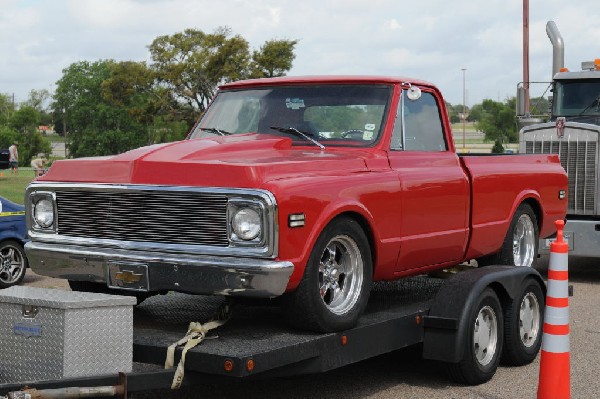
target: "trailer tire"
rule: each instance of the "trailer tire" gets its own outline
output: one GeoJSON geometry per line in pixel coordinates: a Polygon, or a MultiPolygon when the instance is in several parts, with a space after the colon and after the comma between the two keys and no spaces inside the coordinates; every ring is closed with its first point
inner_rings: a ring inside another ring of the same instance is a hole
{"type": "Polygon", "coordinates": [[[515,366],[521,366],[531,363],[537,355],[541,346],[543,325],[544,295],[540,286],[539,282],[533,279],[527,279],[524,282],[518,296],[505,305],[504,314],[504,344],[502,358],[502,363],[506,365],[515,366]]]}
{"type": "Polygon", "coordinates": [[[535,213],[530,205],[526,203],[521,203],[514,214],[508,229],[505,239],[499,252],[495,254],[483,257],[477,259],[479,266],[498,265],[507,265],[529,267],[536,267],[539,241],[539,229],[535,213]]]}
{"type": "Polygon", "coordinates": [[[87,281],[68,280],[69,287],[73,291],[77,291],[95,293],[99,293],[135,297],[137,300],[137,305],[141,304],[145,299],[149,298],[153,294],[146,293],[142,294],[123,291],[111,289],[105,285],[107,284],[87,281]]]}
{"type": "Polygon", "coordinates": [[[330,222],[320,234],[310,255],[301,281],[296,290],[285,295],[282,299],[284,314],[289,324],[300,329],[321,332],[331,332],[345,330],[355,326],[367,303],[370,293],[372,278],[372,260],[369,242],[361,226],[353,219],[346,217],[339,217],[330,222]]]}
{"type": "Polygon", "coordinates": [[[466,333],[463,358],[458,363],[449,363],[447,369],[451,379],[462,384],[475,385],[481,384],[490,380],[496,372],[500,359],[503,343],[503,315],[499,299],[494,290],[488,287],[479,296],[471,310],[467,322],[471,330],[466,333]]]}
{"type": "Polygon", "coordinates": [[[20,284],[24,278],[28,265],[28,261],[22,245],[18,242],[13,240],[7,240],[0,243],[0,289],[20,284]]]}

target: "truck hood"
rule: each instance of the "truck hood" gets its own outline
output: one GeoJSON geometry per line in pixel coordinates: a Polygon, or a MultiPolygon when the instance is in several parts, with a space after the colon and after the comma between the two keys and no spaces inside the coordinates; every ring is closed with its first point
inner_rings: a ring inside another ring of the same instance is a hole
{"type": "Polygon", "coordinates": [[[119,155],[56,161],[45,175],[37,181],[49,181],[95,183],[168,185],[255,188],[268,181],[308,175],[336,175],[368,171],[367,159],[375,156],[372,152],[354,148],[328,148],[322,152],[318,147],[292,146],[292,139],[270,135],[252,134],[239,135],[188,140],[139,148],[119,155]]]}

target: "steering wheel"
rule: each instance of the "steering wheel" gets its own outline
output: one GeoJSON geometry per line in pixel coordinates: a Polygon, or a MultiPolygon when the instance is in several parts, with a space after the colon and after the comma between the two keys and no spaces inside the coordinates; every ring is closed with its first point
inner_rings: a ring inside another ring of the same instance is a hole
{"type": "Polygon", "coordinates": [[[352,130],[348,130],[341,133],[341,137],[344,138],[356,140],[363,140],[364,132],[363,130],[355,129],[350,129],[352,130]]]}

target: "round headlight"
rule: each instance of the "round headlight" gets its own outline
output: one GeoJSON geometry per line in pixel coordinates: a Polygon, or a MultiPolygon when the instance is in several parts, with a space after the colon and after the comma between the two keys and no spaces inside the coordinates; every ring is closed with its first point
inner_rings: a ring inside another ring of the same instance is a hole
{"type": "Polygon", "coordinates": [[[261,232],[261,218],[259,212],[251,208],[240,208],[234,215],[232,221],[232,228],[237,237],[247,241],[255,239],[261,232]]]}
{"type": "Polygon", "coordinates": [[[40,200],[35,204],[34,209],[34,217],[35,221],[40,227],[44,228],[48,228],[53,224],[54,218],[54,211],[52,201],[49,199],[45,198],[40,200]]]}

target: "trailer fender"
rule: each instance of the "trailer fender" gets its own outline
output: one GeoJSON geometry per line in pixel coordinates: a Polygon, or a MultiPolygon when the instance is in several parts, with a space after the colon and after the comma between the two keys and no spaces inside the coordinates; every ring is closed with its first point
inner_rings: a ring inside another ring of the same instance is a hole
{"type": "Polygon", "coordinates": [[[470,333],[470,327],[467,322],[470,312],[481,292],[489,286],[497,293],[504,310],[507,303],[519,295],[519,290],[524,280],[530,278],[537,280],[545,292],[545,284],[539,273],[535,269],[528,267],[500,266],[488,266],[458,273],[443,284],[439,291],[434,298],[428,314],[423,317],[424,336],[423,343],[423,358],[453,363],[459,362],[463,358],[465,341],[470,333]]]}

